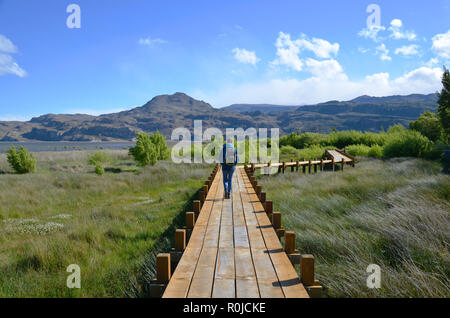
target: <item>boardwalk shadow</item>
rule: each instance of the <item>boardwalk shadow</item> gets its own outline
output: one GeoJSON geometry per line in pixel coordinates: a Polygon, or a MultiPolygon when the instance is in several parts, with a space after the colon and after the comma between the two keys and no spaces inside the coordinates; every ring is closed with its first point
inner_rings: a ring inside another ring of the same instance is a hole
{"type": "MultiPolygon", "coordinates": [[[[258,229],[271,228],[274,226],[270,224],[270,225],[259,226],[259,224],[257,227],[258,229]]],[[[260,211],[259,213],[261,213],[260,211]]]]}
{"type": "Polygon", "coordinates": [[[264,253],[271,254],[281,253],[285,251],[281,248],[278,249],[270,250],[265,250],[264,253]]]}
{"type": "Polygon", "coordinates": [[[301,283],[299,279],[298,278],[294,278],[294,279],[287,280],[274,282],[271,284],[274,286],[279,286],[286,287],[293,286],[297,285],[301,283]]]}

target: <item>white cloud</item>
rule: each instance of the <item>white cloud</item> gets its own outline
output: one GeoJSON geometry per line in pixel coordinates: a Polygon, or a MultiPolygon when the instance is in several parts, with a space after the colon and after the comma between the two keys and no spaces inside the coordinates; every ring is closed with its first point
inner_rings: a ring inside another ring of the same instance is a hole
{"type": "Polygon", "coordinates": [[[306,61],[307,70],[315,77],[325,79],[331,79],[346,80],[348,79],[341,66],[337,61],[333,59],[320,61],[309,58],[306,61]]]}
{"type": "Polygon", "coordinates": [[[301,71],[305,62],[301,60],[299,55],[302,50],[307,50],[313,52],[317,58],[329,58],[333,55],[337,55],[339,48],[339,43],[331,43],[323,39],[313,38],[310,40],[304,35],[300,38],[292,41],[290,34],[280,32],[275,44],[277,51],[277,58],[271,63],[274,65],[285,65],[297,71],[301,71]]]}
{"type": "Polygon", "coordinates": [[[10,54],[17,53],[18,49],[9,39],[4,36],[0,34],[0,76],[8,74],[12,74],[21,77],[25,77],[27,74],[25,70],[24,70],[18,65],[10,54]]]}
{"type": "Polygon", "coordinates": [[[0,76],[8,74],[11,74],[16,75],[20,77],[24,77],[27,75],[26,71],[21,68],[14,60],[10,55],[0,53],[0,76]]]}
{"type": "Polygon", "coordinates": [[[436,53],[439,56],[447,59],[450,58],[450,30],[446,32],[448,33],[439,34],[435,35],[432,39],[433,45],[432,43],[432,48],[436,53]]]}
{"type": "Polygon", "coordinates": [[[412,41],[416,39],[417,35],[412,31],[403,31],[402,28],[403,24],[401,20],[399,19],[393,19],[390,24],[389,31],[390,29],[391,33],[390,37],[394,38],[395,39],[406,39],[410,41],[412,41]]]}
{"type": "Polygon", "coordinates": [[[380,46],[376,47],[377,54],[381,55],[380,56],[380,59],[384,61],[391,61],[391,57],[389,55],[389,51],[386,47],[384,43],[383,42],[380,46]]]}
{"type": "Polygon", "coordinates": [[[232,51],[234,54],[235,59],[241,63],[256,65],[260,60],[256,55],[254,51],[249,51],[245,49],[235,48],[232,51]]]}
{"type": "MultiPolygon", "coordinates": [[[[263,103],[293,105],[312,104],[332,100],[349,100],[361,95],[384,96],[397,94],[402,95],[417,93],[427,94],[437,91],[441,86],[442,69],[422,67],[391,80],[389,73],[378,73],[367,76],[362,81],[352,81],[337,67],[334,76],[328,76],[321,71],[321,66],[311,60],[307,60],[309,70],[314,73],[312,77],[303,80],[293,79],[275,79],[265,82],[253,82],[240,85],[231,85],[211,94],[206,94],[199,92],[193,92],[194,96],[210,102],[215,106],[224,106],[236,103],[263,103]]],[[[326,63],[334,64],[333,59],[326,63]]]]}
{"type": "Polygon", "coordinates": [[[430,68],[437,64],[438,64],[439,60],[436,58],[431,58],[428,62],[424,63],[424,65],[430,68]]]}
{"type": "Polygon", "coordinates": [[[395,52],[396,55],[400,54],[405,56],[409,56],[418,54],[418,48],[420,48],[416,45],[410,45],[408,46],[403,46],[399,48],[396,49],[395,52]]]}
{"type": "Polygon", "coordinates": [[[15,53],[17,52],[17,48],[9,39],[4,36],[0,34],[0,51],[6,53],[15,53]]]}
{"type": "Polygon", "coordinates": [[[145,38],[140,38],[138,41],[139,44],[142,45],[148,46],[152,46],[156,44],[162,44],[169,43],[165,40],[163,40],[159,38],[154,38],[149,37],[145,38]]]}
{"type": "Polygon", "coordinates": [[[380,31],[384,31],[387,29],[386,28],[382,26],[372,25],[371,27],[365,28],[358,32],[358,35],[362,37],[371,39],[375,42],[378,42],[382,40],[382,38],[377,36],[380,31]]]}

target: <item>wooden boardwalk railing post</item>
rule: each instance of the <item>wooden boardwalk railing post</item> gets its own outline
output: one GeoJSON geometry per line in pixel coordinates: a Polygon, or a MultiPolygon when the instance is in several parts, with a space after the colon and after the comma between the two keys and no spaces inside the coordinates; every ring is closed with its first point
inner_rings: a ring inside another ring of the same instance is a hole
{"type": "Polygon", "coordinates": [[[284,236],[285,235],[285,231],[283,227],[281,225],[281,213],[279,212],[273,212],[272,215],[272,224],[277,234],[278,238],[280,238],[284,236]]]}
{"type": "Polygon", "coordinates": [[[296,164],[296,172],[298,172],[299,171],[300,163],[297,159],[296,164]]]}
{"type": "Polygon", "coordinates": [[[341,167],[342,171],[344,171],[345,160],[346,159],[342,158],[342,169],[341,167]]]}
{"type": "Polygon", "coordinates": [[[199,200],[202,207],[204,203],[206,198],[205,194],[203,190],[200,190],[199,193],[199,200]]]}
{"type": "Polygon", "coordinates": [[[194,200],[193,203],[193,208],[195,215],[196,218],[198,218],[199,213],[200,215],[201,205],[201,201],[199,200],[194,200]]]}
{"type": "Polygon", "coordinates": [[[315,280],[314,265],[315,267],[314,260],[314,256],[309,254],[303,254],[300,258],[300,274],[301,280],[304,285],[309,293],[310,297],[315,298],[320,298],[322,295],[322,286],[320,286],[319,281],[315,280]]]}
{"type": "MultiPolygon", "coordinates": [[[[314,166],[314,173],[317,173],[317,163],[315,163],[314,166]]],[[[317,159],[314,159],[314,161],[317,161],[317,159]]]]}
{"type": "MultiPolygon", "coordinates": [[[[291,172],[294,172],[294,167],[295,169],[294,165],[291,165],[291,172]]],[[[291,162],[295,161],[293,160],[295,159],[291,159],[291,162]]]]}
{"type": "Polygon", "coordinates": [[[333,157],[332,159],[332,170],[334,173],[335,169],[335,162],[333,157]]]}
{"type": "Polygon", "coordinates": [[[188,230],[192,230],[194,228],[195,224],[195,213],[193,212],[187,212],[186,215],[186,227],[188,230]]]}
{"type": "Polygon", "coordinates": [[[308,165],[308,173],[311,174],[312,172],[312,162],[313,161],[309,160],[308,165]]]}
{"type": "Polygon", "coordinates": [[[267,200],[264,204],[263,206],[264,206],[265,211],[268,216],[272,216],[271,215],[273,211],[273,202],[271,200],[267,200]]]}
{"type": "Polygon", "coordinates": [[[295,232],[291,231],[286,231],[284,232],[285,244],[285,251],[290,260],[293,266],[300,263],[300,256],[299,252],[295,248],[295,232]]]}
{"type": "Polygon", "coordinates": [[[169,253],[159,253],[156,258],[156,275],[157,275],[156,279],[151,281],[149,285],[149,291],[150,297],[157,298],[161,297],[171,277],[171,261],[169,253]]]}
{"type": "MultiPolygon", "coordinates": [[[[305,175],[306,173],[306,167],[304,164],[302,167],[302,171],[305,175]]],[[[303,158],[303,162],[307,161],[305,159],[305,158],[303,158]]]]}
{"type": "Polygon", "coordinates": [[[264,204],[266,200],[266,192],[261,192],[260,196],[260,200],[262,204],[264,204]]]}

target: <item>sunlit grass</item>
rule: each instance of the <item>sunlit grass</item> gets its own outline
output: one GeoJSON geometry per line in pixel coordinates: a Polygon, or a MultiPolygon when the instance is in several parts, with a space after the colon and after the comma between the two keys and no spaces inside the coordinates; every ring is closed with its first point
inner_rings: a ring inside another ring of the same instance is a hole
{"type": "Polygon", "coordinates": [[[0,297],[119,297],[127,295],[136,281],[142,282],[142,269],[155,245],[166,238],[162,236],[184,209],[211,170],[208,165],[176,165],[168,161],[159,162],[156,166],[138,170],[125,151],[109,151],[113,161],[105,166],[106,173],[102,176],[94,175],[93,166],[87,165],[88,151],[75,151],[71,152],[36,153],[38,173],[25,175],[13,174],[6,162],[4,155],[0,155],[0,186],[0,297]],[[78,264],[81,268],[82,288],[78,290],[66,288],[66,267],[71,264],[78,264]]]}
{"type": "Polygon", "coordinates": [[[296,232],[296,244],[301,253],[313,254],[316,259],[316,275],[325,289],[325,295],[332,297],[448,297],[450,293],[450,178],[440,173],[441,167],[438,163],[416,159],[394,159],[386,161],[371,159],[362,159],[356,168],[348,168],[341,172],[323,172],[309,175],[298,172],[287,172],[283,175],[261,177],[260,182],[267,194],[267,198],[274,201],[274,209],[282,212],[284,227],[296,232]],[[382,270],[381,290],[369,289],[366,285],[366,267],[372,263],[380,265],[382,270]]]}

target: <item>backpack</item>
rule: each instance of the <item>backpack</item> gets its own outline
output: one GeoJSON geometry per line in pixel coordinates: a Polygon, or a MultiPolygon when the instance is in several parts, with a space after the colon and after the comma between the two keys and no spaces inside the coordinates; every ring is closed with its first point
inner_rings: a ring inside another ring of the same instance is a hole
{"type": "Polygon", "coordinates": [[[224,146],[223,157],[223,163],[228,166],[235,166],[237,162],[236,149],[231,145],[227,144],[224,146]]]}

